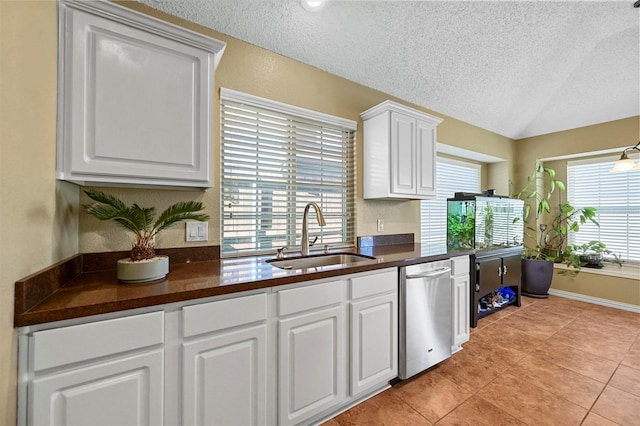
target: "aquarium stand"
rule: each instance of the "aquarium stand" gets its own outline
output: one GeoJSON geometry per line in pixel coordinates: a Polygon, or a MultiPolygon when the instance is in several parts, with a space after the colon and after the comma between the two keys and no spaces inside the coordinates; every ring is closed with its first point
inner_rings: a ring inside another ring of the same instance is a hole
{"type": "Polygon", "coordinates": [[[521,259],[522,247],[517,247],[476,253],[473,257],[475,269],[471,274],[471,304],[470,327],[476,327],[479,319],[500,311],[509,306],[521,306],[521,259]],[[500,296],[494,298],[490,297],[497,292],[500,296]],[[495,305],[488,305],[495,300],[495,305]]]}

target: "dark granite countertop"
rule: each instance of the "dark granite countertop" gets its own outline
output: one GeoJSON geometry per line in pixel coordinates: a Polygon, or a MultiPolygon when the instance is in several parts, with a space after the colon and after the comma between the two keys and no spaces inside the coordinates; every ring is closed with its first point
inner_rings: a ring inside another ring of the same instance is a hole
{"type": "Polygon", "coordinates": [[[14,326],[18,327],[177,302],[327,278],[391,267],[395,267],[445,259],[455,256],[473,254],[472,250],[451,252],[441,249],[431,249],[418,244],[408,243],[364,247],[351,251],[377,258],[355,264],[327,266],[302,270],[283,270],[266,263],[273,255],[219,259],[219,247],[165,250],[171,259],[170,271],[165,279],[150,283],[124,284],[117,280],[115,270],[100,270],[100,265],[115,265],[115,259],[126,257],[123,252],[103,254],[97,261],[98,255],[80,254],[16,282],[14,321],[14,326]]]}

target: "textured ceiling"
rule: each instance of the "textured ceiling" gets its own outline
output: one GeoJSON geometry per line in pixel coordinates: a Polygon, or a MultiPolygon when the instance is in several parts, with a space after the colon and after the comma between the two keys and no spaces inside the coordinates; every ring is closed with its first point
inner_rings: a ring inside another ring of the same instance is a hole
{"type": "Polygon", "coordinates": [[[333,1],[320,13],[311,13],[302,8],[298,0],[138,0],[153,7],[405,100],[514,139],[542,134],[640,115],[640,9],[632,8],[633,0],[616,1],[333,1]]]}

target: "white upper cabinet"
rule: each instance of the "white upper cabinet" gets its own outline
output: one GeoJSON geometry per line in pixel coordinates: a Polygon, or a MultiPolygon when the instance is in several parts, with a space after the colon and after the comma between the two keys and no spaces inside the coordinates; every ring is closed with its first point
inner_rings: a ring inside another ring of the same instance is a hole
{"type": "Polygon", "coordinates": [[[59,8],[59,42],[57,178],[81,184],[117,184],[207,188],[212,186],[212,168],[214,72],[225,47],[224,43],[106,1],[83,2],[75,0],[61,0],[59,8]]]}
{"type": "Polygon", "coordinates": [[[435,180],[436,166],[436,128],[441,119],[391,101],[386,101],[360,114],[364,123],[364,199],[384,198],[421,199],[434,199],[436,192],[435,180]]]}

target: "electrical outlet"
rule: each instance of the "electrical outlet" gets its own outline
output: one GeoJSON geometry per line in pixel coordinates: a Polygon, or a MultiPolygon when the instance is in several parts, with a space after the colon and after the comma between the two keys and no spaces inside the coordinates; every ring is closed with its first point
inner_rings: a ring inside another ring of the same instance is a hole
{"type": "Polygon", "coordinates": [[[379,232],[383,232],[384,230],[384,223],[382,219],[378,219],[377,222],[377,231],[379,232]]]}
{"type": "Polygon", "coordinates": [[[190,221],[192,222],[186,222],[186,241],[208,241],[208,222],[190,221]]]}

